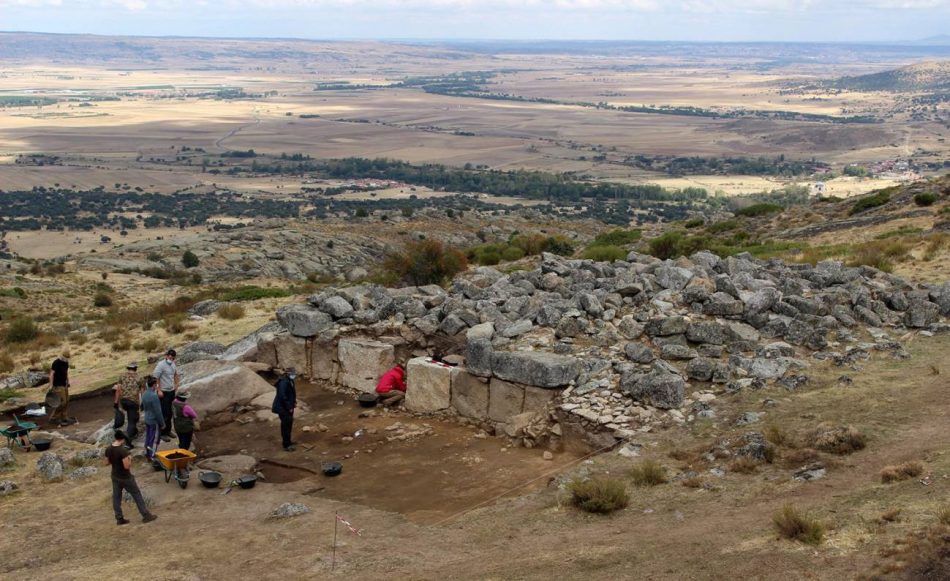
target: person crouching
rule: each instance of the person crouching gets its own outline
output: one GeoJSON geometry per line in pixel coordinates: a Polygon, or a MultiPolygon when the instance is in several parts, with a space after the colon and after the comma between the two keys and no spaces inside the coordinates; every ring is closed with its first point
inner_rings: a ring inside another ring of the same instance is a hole
{"type": "Polygon", "coordinates": [[[187,402],[189,395],[186,391],[180,391],[177,394],[173,403],[173,425],[179,441],[179,448],[189,450],[190,448],[197,418],[196,412],[187,402]]]}
{"type": "Polygon", "coordinates": [[[378,396],[380,403],[385,406],[392,406],[397,404],[405,398],[405,393],[407,388],[405,382],[405,371],[402,366],[397,365],[385,373],[380,379],[375,390],[378,396]]]}

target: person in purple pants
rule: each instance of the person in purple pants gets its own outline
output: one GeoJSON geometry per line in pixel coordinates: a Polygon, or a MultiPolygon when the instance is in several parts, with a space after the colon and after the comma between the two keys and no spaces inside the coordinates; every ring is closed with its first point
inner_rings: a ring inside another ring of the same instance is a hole
{"type": "Polygon", "coordinates": [[[160,434],[165,425],[165,421],[163,416],[160,398],[157,392],[158,388],[158,380],[151,376],[146,379],[146,388],[142,396],[142,408],[144,412],[144,421],[146,429],[145,436],[145,441],[146,455],[149,460],[153,460],[158,448],[160,434]]]}

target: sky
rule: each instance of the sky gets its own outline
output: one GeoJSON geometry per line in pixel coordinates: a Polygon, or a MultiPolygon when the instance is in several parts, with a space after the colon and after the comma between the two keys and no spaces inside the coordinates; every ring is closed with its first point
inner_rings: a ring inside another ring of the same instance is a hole
{"type": "Polygon", "coordinates": [[[950,0],[0,0],[0,30],[121,35],[263,37],[326,39],[554,39],[746,41],[891,41],[912,40],[950,33],[950,0]]]}

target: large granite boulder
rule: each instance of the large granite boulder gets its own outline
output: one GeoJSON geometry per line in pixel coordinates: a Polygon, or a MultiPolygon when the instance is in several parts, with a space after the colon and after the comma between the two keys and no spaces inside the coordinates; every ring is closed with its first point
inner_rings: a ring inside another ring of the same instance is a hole
{"type": "Polygon", "coordinates": [[[428,357],[420,357],[409,360],[406,367],[407,374],[406,379],[407,388],[405,402],[406,407],[409,411],[420,412],[433,412],[449,408],[451,404],[451,396],[452,376],[457,370],[453,367],[431,361],[428,357]]]}
{"type": "Polygon", "coordinates": [[[542,352],[497,352],[492,353],[492,371],[493,375],[506,381],[532,386],[550,388],[562,387],[567,385],[579,375],[581,368],[580,362],[572,357],[542,352]]]}
{"type": "Polygon", "coordinates": [[[673,409],[681,406],[684,398],[686,383],[683,378],[662,365],[655,364],[649,373],[640,373],[636,371],[628,371],[622,375],[620,385],[622,390],[635,399],[662,409],[673,409]]]}
{"type": "Polygon", "coordinates": [[[220,412],[228,409],[235,404],[244,404],[263,394],[270,394],[274,392],[274,388],[258,375],[240,363],[225,361],[206,360],[188,364],[178,367],[181,378],[180,388],[190,391],[189,403],[200,415],[220,412]]]}
{"type": "Polygon", "coordinates": [[[294,304],[279,308],[276,314],[278,322],[293,335],[301,337],[312,337],[330,328],[333,322],[331,316],[308,305],[294,304]]]}

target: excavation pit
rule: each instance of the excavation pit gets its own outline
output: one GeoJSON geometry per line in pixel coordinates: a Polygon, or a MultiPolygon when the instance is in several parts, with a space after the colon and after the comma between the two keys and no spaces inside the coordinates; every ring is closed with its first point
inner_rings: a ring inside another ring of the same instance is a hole
{"type": "Polygon", "coordinates": [[[420,524],[436,523],[466,510],[505,496],[519,496],[544,487],[562,466],[577,458],[572,452],[554,453],[552,460],[545,460],[541,449],[509,447],[507,440],[483,435],[477,427],[462,425],[453,419],[417,418],[398,411],[360,408],[354,396],[330,391],[325,385],[297,381],[298,400],[305,402],[311,411],[298,414],[293,427],[297,450],[289,453],[282,449],[278,421],[229,422],[199,433],[195,438],[201,458],[240,453],[257,458],[265,483],[285,486],[309,495],[356,503],[387,511],[400,513],[420,524]],[[322,475],[321,463],[336,460],[343,464],[343,473],[333,478],[322,475]]]}

